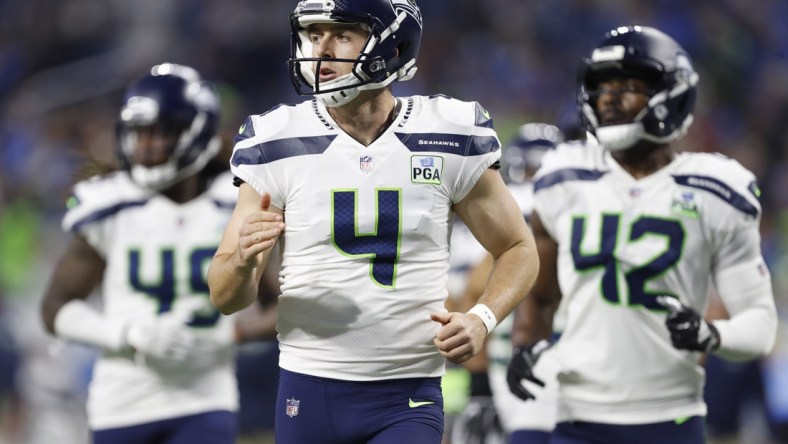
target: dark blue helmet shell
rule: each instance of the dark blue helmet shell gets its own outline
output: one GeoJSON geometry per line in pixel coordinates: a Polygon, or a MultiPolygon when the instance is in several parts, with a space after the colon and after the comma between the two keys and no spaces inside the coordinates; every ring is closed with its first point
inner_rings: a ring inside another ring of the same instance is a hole
{"type": "Polygon", "coordinates": [[[178,136],[178,140],[169,153],[168,168],[153,174],[153,178],[141,179],[133,173],[132,177],[145,186],[159,189],[201,169],[218,153],[219,141],[217,136],[220,116],[219,98],[212,84],[202,80],[195,70],[186,66],[166,63],[154,66],[149,74],[133,82],[125,91],[123,104],[118,117],[119,157],[124,168],[132,171],[141,166],[135,166],[133,160],[136,138],[133,130],[140,127],[151,126],[162,127],[178,136]]]}
{"type": "Polygon", "coordinates": [[[599,126],[592,97],[600,81],[610,77],[640,78],[652,85],[653,91],[646,109],[639,118],[644,130],[642,138],[657,143],[667,143],[683,136],[691,123],[697,95],[698,74],[694,70],[690,56],[673,38],[654,28],[643,26],[625,26],[609,31],[588,57],[583,60],[578,79],[578,102],[583,122],[589,132],[595,135],[599,126]]]}

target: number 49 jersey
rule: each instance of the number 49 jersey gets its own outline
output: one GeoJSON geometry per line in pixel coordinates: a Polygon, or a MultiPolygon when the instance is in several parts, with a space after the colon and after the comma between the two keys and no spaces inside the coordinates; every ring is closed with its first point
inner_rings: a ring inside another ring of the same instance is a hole
{"type": "Polygon", "coordinates": [[[278,325],[281,367],[288,370],[328,378],[359,381],[443,375],[444,362],[432,340],[440,326],[429,318],[431,312],[445,311],[452,205],[466,197],[483,172],[500,157],[500,145],[488,113],[480,105],[439,96],[427,97],[398,98],[403,106],[391,125],[370,146],[364,146],[339,129],[322,104],[312,100],[293,106],[281,106],[263,115],[249,117],[236,141],[231,167],[233,173],[261,193],[270,193],[273,205],[284,210],[286,226],[282,240],[282,280],[278,325]]]}
{"type": "Polygon", "coordinates": [[[210,304],[206,272],[234,206],[237,193],[229,173],[218,176],[206,192],[187,203],[177,204],[163,196],[137,186],[124,171],[94,178],[78,183],[63,222],[63,228],[83,237],[105,260],[106,266],[101,287],[104,315],[118,322],[147,322],[161,315],[183,312],[185,318],[192,314],[191,330],[205,347],[204,354],[218,353],[194,366],[158,371],[150,363],[143,365],[127,353],[105,352],[97,363],[89,392],[88,409],[91,428],[98,429],[120,427],[213,410],[236,410],[238,397],[234,373],[234,355],[230,347],[216,348],[218,344],[226,344],[233,331],[233,318],[220,315],[210,304]]]}
{"type": "Polygon", "coordinates": [[[636,181],[601,146],[565,144],[545,156],[535,184],[535,209],[551,237],[558,243],[558,278],[567,311],[567,326],[558,344],[562,403],[558,419],[624,424],[647,423],[705,414],[702,392],[704,374],[697,353],[677,350],[671,344],[665,323],[666,311],[656,303],[656,295],[671,295],[702,313],[706,312],[711,283],[735,265],[760,259],[759,219],[760,209],[753,175],[737,162],[714,153],[681,153],[667,166],[645,178],[636,181]]]}

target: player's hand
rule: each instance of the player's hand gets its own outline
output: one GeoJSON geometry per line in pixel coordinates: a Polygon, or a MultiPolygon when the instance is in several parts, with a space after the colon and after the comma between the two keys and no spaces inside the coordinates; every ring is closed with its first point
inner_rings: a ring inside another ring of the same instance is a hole
{"type": "Polygon", "coordinates": [[[700,314],[692,308],[682,304],[675,298],[669,296],[659,296],[656,301],[664,307],[669,310],[665,323],[669,331],[673,346],[678,349],[696,351],[707,352],[715,349],[719,346],[720,340],[719,332],[714,325],[704,320],[700,314]]]}
{"type": "Polygon", "coordinates": [[[181,319],[165,314],[152,321],[132,324],[127,327],[126,336],[126,342],[143,361],[150,359],[171,363],[176,365],[183,362],[188,358],[189,354],[193,352],[196,340],[189,328],[181,319]]]}
{"type": "Polygon", "coordinates": [[[522,380],[528,380],[544,388],[545,383],[534,375],[534,368],[541,354],[553,345],[550,341],[543,339],[530,346],[520,346],[514,347],[511,360],[508,365],[507,372],[507,381],[510,391],[518,397],[524,400],[535,399],[535,397],[523,384],[522,380]]]}
{"type": "Polygon", "coordinates": [[[233,327],[223,328],[218,326],[213,329],[206,329],[203,331],[196,332],[193,352],[189,353],[185,361],[185,371],[195,373],[202,373],[209,369],[225,365],[232,360],[236,352],[235,333],[233,327]]]}
{"type": "Polygon", "coordinates": [[[261,200],[260,206],[260,210],[250,214],[245,218],[239,230],[239,249],[240,257],[243,263],[250,266],[256,266],[261,260],[259,254],[273,247],[284,229],[284,225],[282,216],[276,213],[270,211],[271,198],[269,193],[264,193],[261,200]]]}
{"type": "Polygon", "coordinates": [[[478,316],[455,312],[448,313],[444,312],[431,313],[431,319],[441,324],[434,342],[442,356],[452,363],[458,364],[466,361],[481,351],[487,334],[486,328],[478,316]]]}

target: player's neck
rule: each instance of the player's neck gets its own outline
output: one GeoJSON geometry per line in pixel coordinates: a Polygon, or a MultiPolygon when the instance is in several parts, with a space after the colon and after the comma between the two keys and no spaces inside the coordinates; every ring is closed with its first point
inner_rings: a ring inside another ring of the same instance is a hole
{"type": "Polygon", "coordinates": [[[185,203],[199,196],[203,191],[203,183],[200,179],[199,174],[194,174],[176,183],[166,189],[161,191],[161,194],[176,203],[181,204],[185,203]]]}
{"type": "Polygon", "coordinates": [[[364,146],[368,146],[378,138],[390,125],[396,116],[399,109],[398,101],[393,96],[389,87],[377,90],[363,91],[355,100],[348,104],[340,107],[328,108],[328,112],[340,128],[353,138],[364,146]]]}
{"type": "Polygon", "coordinates": [[[670,145],[665,144],[661,145],[657,145],[647,142],[640,142],[631,148],[611,153],[613,157],[634,179],[640,179],[650,175],[661,169],[672,162],[675,154],[670,145]]]}

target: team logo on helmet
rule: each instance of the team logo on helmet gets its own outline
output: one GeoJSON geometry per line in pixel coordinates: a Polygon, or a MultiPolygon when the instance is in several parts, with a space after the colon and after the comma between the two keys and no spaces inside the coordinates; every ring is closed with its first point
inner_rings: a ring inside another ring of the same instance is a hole
{"type": "Polygon", "coordinates": [[[391,0],[392,5],[394,9],[398,14],[403,11],[411,16],[418,22],[419,26],[423,26],[422,23],[422,17],[419,9],[416,4],[415,0],[391,0]]]}

